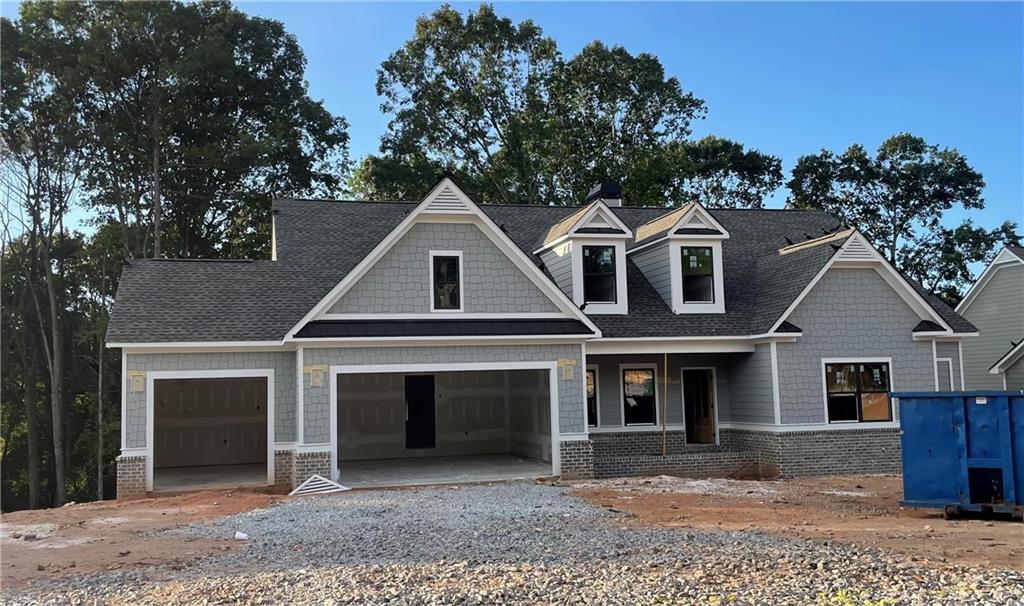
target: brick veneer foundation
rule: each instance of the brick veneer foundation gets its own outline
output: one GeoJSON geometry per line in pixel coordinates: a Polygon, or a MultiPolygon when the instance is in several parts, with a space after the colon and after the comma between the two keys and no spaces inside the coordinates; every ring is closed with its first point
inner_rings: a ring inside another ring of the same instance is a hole
{"type": "Polygon", "coordinates": [[[145,497],[146,491],[146,456],[129,456],[121,455],[116,458],[117,476],[117,499],[132,499],[145,497]]]}

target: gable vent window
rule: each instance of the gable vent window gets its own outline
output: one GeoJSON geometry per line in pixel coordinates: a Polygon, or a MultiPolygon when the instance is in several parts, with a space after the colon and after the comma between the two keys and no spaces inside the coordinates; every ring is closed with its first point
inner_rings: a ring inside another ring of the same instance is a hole
{"type": "Polygon", "coordinates": [[[682,291],[684,303],[714,303],[714,277],[712,247],[682,247],[682,291]]]}
{"type": "Polygon", "coordinates": [[[431,303],[431,311],[462,311],[462,299],[461,284],[462,280],[461,253],[431,253],[432,274],[431,285],[432,294],[431,303]]]}
{"type": "Polygon", "coordinates": [[[613,303],[617,302],[616,289],[616,263],[614,246],[583,246],[584,303],[613,303]]]}

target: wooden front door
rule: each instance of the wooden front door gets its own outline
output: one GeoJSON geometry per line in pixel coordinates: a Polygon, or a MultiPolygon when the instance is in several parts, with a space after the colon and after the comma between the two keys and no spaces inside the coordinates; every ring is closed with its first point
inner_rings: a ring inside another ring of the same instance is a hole
{"type": "Polygon", "coordinates": [[[714,374],[712,369],[684,369],[683,374],[683,391],[687,443],[709,444],[715,443],[715,425],[714,374]]]}
{"type": "Polygon", "coordinates": [[[436,448],[435,402],[435,377],[431,375],[410,375],[405,377],[406,421],[406,449],[436,448]]]}

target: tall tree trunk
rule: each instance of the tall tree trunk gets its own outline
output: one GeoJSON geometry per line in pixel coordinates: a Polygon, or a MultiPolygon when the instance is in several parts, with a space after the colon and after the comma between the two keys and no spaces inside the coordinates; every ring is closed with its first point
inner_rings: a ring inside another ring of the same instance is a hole
{"type": "MultiPolygon", "coordinates": [[[[37,386],[38,356],[34,333],[36,325],[29,295],[27,291],[22,293],[21,310],[23,321],[23,364],[24,400],[26,411],[28,458],[29,508],[35,509],[40,507],[40,478],[39,471],[40,463],[37,394],[37,386]]],[[[30,282],[25,289],[34,287],[30,282]]]]}
{"type": "Polygon", "coordinates": [[[159,146],[159,117],[157,112],[154,112],[154,119],[152,137],[152,165],[151,169],[152,173],[152,213],[154,229],[154,258],[161,258],[161,203],[160,180],[160,166],[161,160],[159,146]]]}
{"type": "Polygon", "coordinates": [[[103,434],[104,430],[103,418],[104,400],[104,352],[105,346],[102,336],[98,339],[98,369],[97,392],[97,500],[104,500],[104,486],[103,482],[104,460],[103,434]]]}
{"type": "Polygon", "coordinates": [[[42,255],[49,306],[50,324],[50,352],[51,362],[49,366],[51,379],[50,384],[50,394],[54,471],[55,469],[54,506],[63,505],[66,499],[66,468],[64,422],[62,399],[63,395],[63,337],[59,320],[58,301],[49,251],[52,244],[52,238],[46,237],[42,255]]]}

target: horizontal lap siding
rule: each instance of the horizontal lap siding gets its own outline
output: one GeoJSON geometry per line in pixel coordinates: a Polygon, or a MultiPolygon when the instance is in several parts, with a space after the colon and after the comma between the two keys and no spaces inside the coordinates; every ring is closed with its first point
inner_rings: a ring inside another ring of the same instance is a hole
{"type": "Polygon", "coordinates": [[[571,243],[565,243],[548,250],[541,254],[541,259],[548,273],[559,288],[569,297],[573,298],[571,243]]]}
{"type": "Polygon", "coordinates": [[[671,274],[668,241],[629,255],[647,279],[657,291],[667,305],[671,306],[671,274]]]}
{"type": "Polygon", "coordinates": [[[728,369],[730,374],[729,391],[729,406],[720,410],[721,422],[748,423],[774,423],[774,407],[770,344],[756,345],[754,352],[747,354],[736,354],[731,357],[732,362],[728,369]]]}
{"type": "MultiPolygon", "coordinates": [[[[952,378],[951,390],[962,390],[960,368],[958,342],[936,342],[936,358],[948,358],[951,360],[952,378]]],[[[940,364],[939,369],[940,374],[944,371],[945,367],[940,364]]],[[[943,383],[943,377],[940,377],[940,387],[943,383]]]]}
{"type": "Polygon", "coordinates": [[[979,336],[963,339],[963,348],[965,380],[968,389],[1002,389],[1002,377],[989,373],[990,367],[1010,350],[1012,341],[1016,342],[1024,337],[1024,264],[997,265],[990,278],[961,314],[979,330],[979,336]]]}

